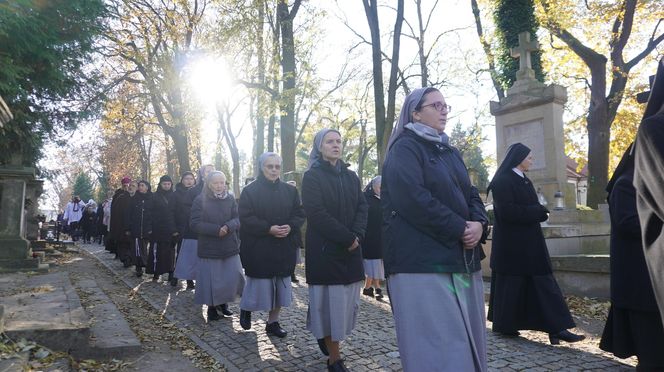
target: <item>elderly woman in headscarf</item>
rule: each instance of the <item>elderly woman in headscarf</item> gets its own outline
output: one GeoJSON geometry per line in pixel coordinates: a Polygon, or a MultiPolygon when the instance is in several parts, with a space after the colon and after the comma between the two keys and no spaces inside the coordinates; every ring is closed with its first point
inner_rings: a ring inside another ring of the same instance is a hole
{"type": "Polygon", "coordinates": [[[197,286],[194,299],[197,304],[207,305],[207,321],[217,320],[221,318],[217,311],[217,305],[225,317],[233,314],[228,308],[228,303],[234,301],[242,293],[245,281],[241,265],[238,232],[240,225],[237,204],[233,196],[228,193],[226,186],[226,178],[223,172],[213,171],[206,177],[204,189],[194,200],[191,208],[190,227],[198,235],[197,252],[199,259],[197,270],[196,281],[197,286]]]}
{"type": "Polygon", "coordinates": [[[573,334],[567,330],[575,325],[559,287],[553,275],[550,259],[540,224],[548,219],[548,210],[540,204],[534,186],[526,175],[533,162],[530,148],[520,143],[515,143],[509,147],[506,155],[489,185],[487,191],[492,191],[494,203],[495,222],[493,228],[491,261],[492,275],[488,319],[493,322],[493,331],[506,336],[519,336],[518,330],[536,330],[548,332],[551,344],[558,344],[561,340],[572,342],[583,340],[585,336],[573,334]]]}
{"type": "MultiPolygon", "coordinates": [[[[182,279],[187,281],[187,289],[195,289],[194,282],[196,278],[196,273],[198,260],[197,249],[197,242],[198,236],[191,228],[189,224],[191,208],[194,200],[203,190],[206,177],[214,170],[214,165],[203,165],[198,172],[198,180],[192,183],[193,175],[189,172],[185,172],[182,176],[181,183],[184,189],[178,198],[176,209],[176,220],[181,239],[174,275],[175,278],[182,279]]],[[[177,281],[172,281],[170,285],[177,285],[177,281]]]]}
{"type": "Polygon", "coordinates": [[[153,220],[153,233],[151,239],[151,245],[149,253],[147,272],[153,274],[153,280],[156,281],[163,274],[168,273],[168,277],[169,283],[173,278],[173,273],[175,265],[175,243],[179,234],[176,226],[175,217],[175,210],[176,204],[171,176],[163,175],[160,179],[157,189],[152,198],[151,212],[153,220]]]}
{"type": "Polygon", "coordinates": [[[487,371],[484,298],[480,261],[484,256],[480,243],[488,226],[486,212],[477,190],[472,186],[459,150],[451,146],[444,131],[450,107],[439,90],[434,88],[421,88],[413,91],[406,98],[398,121],[390,139],[382,174],[381,199],[384,217],[383,256],[402,365],[405,371],[487,371]]]}
{"type": "Polygon", "coordinates": [[[368,204],[368,219],[365,237],[362,246],[363,261],[366,277],[363,295],[369,296],[378,300],[382,300],[383,296],[381,286],[381,281],[385,280],[383,260],[382,259],[382,226],[383,218],[380,198],[381,190],[381,176],[375,176],[369,183],[364,190],[365,198],[368,204]]]}
{"type": "Polygon", "coordinates": [[[342,159],[341,133],[333,129],[323,129],[315,135],[313,147],[310,154],[309,169],[303,174],[302,189],[302,201],[308,221],[305,239],[306,280],[309,286],[309,305],[307,319],[307,327],[317,339],[322,352],[330,357],[327,363],[329,371],[342,371],[346,370],[340,355],[340,343],[352,332],[358,315],[360,291],[364,280],[364,274],[360,244],[364,237],[367,221],[367,204],[361,189],[360,180],[342,159]]]}
{"type": "Polygon", "coordinates": [[[274,152],[266,152],[259,157],[258,162],[260,171],[256,180],[245,187],[242,192],[239,203],[240,232],[241,242],[240,251],[247,282],[243,292],[240,307],[240,323],[243,329],[247,330],[251,328],[251,311],[265,311],[269,312],[265,330],[268,335],[274,335],[280,338],[287,337],[287,332],[279,325],[279,315],[281,308],[290,306],[292,299],[292,288],[290,284],[290,278],[295,269],[296,251],[299,246],[295,240],[296,234],[304,222],[305,218],[298,193],[296,188],[280,180],[282,158],[274,152]]]}

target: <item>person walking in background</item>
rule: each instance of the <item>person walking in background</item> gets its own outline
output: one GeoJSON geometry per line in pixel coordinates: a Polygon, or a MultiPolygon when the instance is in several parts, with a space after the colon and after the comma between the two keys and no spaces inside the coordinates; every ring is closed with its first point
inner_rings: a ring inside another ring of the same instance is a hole
{"type": "Polygon", "coordinates": [[[362,294],[380,301],[383,297],[381,286],[381,281],[385,279],[384,269],[382,257],[382,226],[383,218],[380,198],[381,186],[381,176],[375,176],[366,187],[364,191],[364,195],[368,205],[368,219],[365,238],[362,244],[363,263],[366,279],[362,294]]]}
{"type": "MultiPolygon", "coordinates": [[[[197,266],[199,259],[197,252],[197,248],[198,234],[191,228],[190,221],[190,215],[193,202],[205,189],[205,181],[207,177],[215,168],[211,165],[203,165],[198,172],[198,179],[195,185],[188,188],[185,195],[179,200],[176,208],[178,221],[178,230],[181,231],[182,241],[177,260],[174,276],[177,278],[187,280],[187,289],[194,289],[194,281],[197,276],[197,266]]],[[[183,175],[183,180],[187,176],[183,175]]]]}
{"type": "Polygon", "coordinates": [[[204,189],[193,202],[191,210],[190,227],[198,236],[197,249],[199,260],[197,264],[195,302],[202,305],[207,305],[207,316],[208,322],[220,319],[217,309],[218,304],[224,317],[234,315],[228,308],[228,303],[234,301],[242,293],[245,282],[239,255],[240,251],[238,233],[240,226],[236,201],[233,196],[228,193],[226,186],[226,178],[223,172],[213,171],[206,177],[204,189]]]}
{"type": "Polygon", "coordinates": [[[329,371],[343,371],[347,370],[341,357],[340,342],[350,335],[355,326],[359,310],[360,292],[365,278],[362,263],[360,244],[364,237],[367,221],[367,204],[362,191],[359,178],[342,159],[341,133],[333,129],[323,129],[316,134],[309,160],[309,169],[303,174],[302,189],[302,202],[308,221],[305,247],[306,277],[309,288],[309,302],[307,318],[307,328],[317,339],[322,352],[329,356],[327,367],[329,371]]]}
{"type": "Polygon", "coordinates": [[[95,239],[97,232],[97,206],[94,200],[90,199],[84,208],[80,222],[82,233],[84,243],[91,243],[91,241],[95,239]]]}
{"type": "MultiPolygon", "coordinates": [[[[302,254],[301,250],[303,249],[302,231],[302,227],[299,227],[294,233],[293,239],[296,243],[297,247],[296,252],[295,266],[299,265],[303,263],[302,258],[302,254]]],[[[295,272],[295,270],[291,276],[291,282],[296,284],[300,282],[299,281],[295,272]]],[[[294,180],[290,180],[286,182],[286,183],[296,188],[297,190],[297,182],[294,180]]]]}
{"type": "Polygon", "coordinates": [[[135,266],[136,276],[140,278],[143,274],[143,268],[147,266],[148,248],[152,231],[152,219],[151,212],[152,194],[150,185],[147,181],[143,180],[138,183],[137,192],[132,196],[130,205],[126,212],[125,221],[125,234],[129,237],[132,244],[130,253],[131,261],[135,266]]]}
{"type": "Polygon", "coordinates": [[[109,233],[110,217],[113,192],[109,191],[106,198],[103,202],[99,204],[97,212],[97,220],[99,243],[106,245],[107,238],[109,233]]]}
{"type": "MultiPolygon", "coordinates": [[[[178,239],[176,247],[176,271],[177,269],[177,262],[182,259],[184,264],[185,256],[180,255],[185,233],[189,230],[189,224],[191,203],[188,199],[188,191],[196,185],[195,175],[189,171],[182,173],[180,182],[176,185],[174,197],[175,199],[175,220],[178,233],[178,239]]],[[[187,282],[187,289],[194,289],[195,270],[185,270],[189,273],[188,278],[184,278],[187,282]]],[[[195,267],[195,261],[197,260],[196,252],[194,252],[187,257],[194,262],[188,267],[195,267]]],[[[178,285],[178,278],[175,273],[169,284],[174,287],[178,285]]]]}
{"type": "Polygon", "coordinates": [[[240,323],[243,329],[247,330],[251,328],[251,311],[269,311],[265,330],[268,335],[274,335],[280,338],[287,337],[287,332],[279,324],[279,315],[282,308],[290,306],[292,301],[292,290],[290,280],[295,268],[296,252],[299,246],[295,236],[305,219],[297,189],[280,180],[282,158],[274,152],[266,152],[259,157],[258,163],[260,171],[256,180],[245,187],[241,194],[239,205],[240,231],[240,254],[246,277],[246,281],[240,305],[240,323]]]}
{"type": "Polygon", "coordinates": [[[401,361],[404,371],[487,371],[487,358],[483,284],[481,274],[480,261],[484,256],[480,243],[488,226],[487,215],[477,190],[472,186],[459,150],[451,146],[444,131],[450,107],[440,91],[434,88],[420,88],[413,91],[406,97],[399,119],[390,139],[382,174],[381,203],[384,213],[383,254],[390,300],[392,306],[401,361]]]}
{"type": "Polygon", "coordinates": [[[109,238],[106,243],[106,249],[112,253],[115,253],[115,258],[119,258],[123,264],[125,268],[131,266],[131,262],[130,249],[131,241],[125,229],[128,223],[127,218],[131,202],[131,196],[129,192],[131,181],[130,177],[124,177],[121,182],[121,188],[117,189],[112,198],[112,202],[110,206],[109,225],[109,238]]]}
{"type": "Polygon", "coordinates": [[[172,189],[173,185],[172,180],[169,175],[165,175],[160,178],[156,192],[152,196],[151,209],[150,214],[152,217],[152,231],[150,248],[148,256],[147,274],[153,274],[153,281],[157,281],[160,275],[167,273],[169,283],[173,278],[173,273],[175,265],[175,244],[177,241],[179,233],[175,221],[175,210],[176,204],[175,195],[172,189]]]}
{"type": "Polygon", "coordinates": [[[562,340],[568,342],[575,342],[583,340],[585,336],[572,333],[567,330],[575,325],[561,291],[553,275],[550,258],[540,224],[548,219],[548,210],[540,204],[534,187],[526,175],[533,162],[530,148],[520,143],[515,143],[509,147],[504,160],[500,165],[488,187],[487,192],[492,191],[494,203],[495,222],[493,228],[491,263],[492,275],[488,319],[493,322],[493,331],[508,336],[519,336],[519,330],[536,330],[549,333],[550,344],[557,344],[562,340]]]}
{"type": "Polygon", "coordinates": [[[66,205],[63,218],[65,223],[68,227],[68,231],[73,241],[77,241],[80,235],[79,226],[86,204],[82,201],[80,199],[78,195],[73,195],[71,201],[66,205]]]}

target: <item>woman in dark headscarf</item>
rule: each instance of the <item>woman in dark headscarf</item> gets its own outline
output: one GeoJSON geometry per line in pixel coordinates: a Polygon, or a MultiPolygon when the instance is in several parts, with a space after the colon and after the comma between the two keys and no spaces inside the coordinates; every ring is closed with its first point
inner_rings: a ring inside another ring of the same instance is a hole
{"type": "MultiPolygon", "coordinates": [[[[180,253],[183,242],[183,235],[188,226],[190,215],[190,205],[187,198],[187,192],[196,185],[196,179],[194,173],[189,171],[183,172],[180,181],[176,186],[174,193],[175,205],[175,220],[178,233],[178,239],[176,247],[176,262],[187,256],[181,256],[180,253]]],[[[174,275],[170,282],[171,286],[178,286],[178,278],[174,275]]],[[[187,280],[187,288],[190,289],[194,287],[193,279],[182,278],[187,280]]]]}
{"type": "Polygon", "coordinates": [[[176,202],[172,188],[173,186],[171,176],[165,175],[160,178],[157,189],[152,198],[151,212],[153,232],[151,238],[151,244],[148,259],[147,273],[152,274],[155,282],[161,274],[169,273],[169,283],[173,278],[173,274],[175,263],[175,243],[179,234],[175,222],[175,212],[176,202]]]}
{"type": "Polygon", "coordinates": [[[197,270],[196,282],[197,286],[194,299],[197,304],[207,305],[207,321],[217,320],[221,318],[217,311],[217,305],[225,317],[233,314],[229,309],[227,304],[233,301],[242,293],[245,281],[241,265],[238,232],[240,225],[236,201],[233,196],[229,194],[226,188],[226,176],[221,172],[212,170],[205,180],[205,186],[201,194],[196,197],[191,207],[190,228],[198,235],[197,250],[199,260],[197,270]]]}
{"type": "MultiPolygon", "coordinates": [[[[196,269],[198,261],[197,250],[197,243],[198,235],[191,228],[189,223],[191,208],[194,200],[203,190],[206,177],[214,170],[214,165],[203,165],[198,172],[198,179],[195,186],[190,186],[186,192],[178,201],[178,205],[176,209],[179,223],[178,226],[182,240],[178,254],[174,275],[176,278],[187,280],[187,289],[194,289],[194,281],[196,278],[196,269]]],[[[187,176],[183,173],[183,179],[187,176]]]]}
{"type": "Polygon", "coordinates": [[[362,193],[360,180],[342,159],[341,133],[333,129],[323,129],[316,134],[309,160],[309,169],[303,174],[302,189],[302,203],[308,219],[305,248],[306,277],[309,288],[309,303],[307,321],[307,327],[317,339],[322,352],[330,355],[327,362],[329,371],[346,371],[340,352],[340,343],[352,332],[358,315],[360,291],[364,280],[361,249],[358,249],[364,236],[367,220],[367,203],[362,193]]]}
{"type": "Polygon", "coordinates": [[[143,268],[147,266],[148,247],[152,230],[151,206],[152,200],[152,196],[150,184],[143,180],[138,182],[137,187],[137,192],[131,197],[130,206],[126,211],[127,215],[125,218],[126,223],[125,228],[126,233],[132,243],[130,255],[135,267],[137,277],[143,276],[143,268]]]}
{"type": "Polygon", "coordinates": [[[241,257],[246,276],[246,285],[242,294],[240,320],[242,328],[251,329],[251,311],[265,311],[269,312],[265,330],[268,335],[274,335],[281,338],[286,337],[287,333],[279,324],[279,315],[281,308],[290,306],[292,299],[292,288],[289,280],[295,269],[296,249],[300,248],[296,239],[296,233],[304,222],[305,216],[301,204],[297,189],[280,180],[282,158],[274,152],[266,152],[259,157],[258,162],[260,171],[256,180],[245,187],[242,192],[239,204],[241,247],[241,257]]]}
{"type": "Polygon", "coordinates": [[[383,258],[387,277],[387,285],[394,316],[401,361],[404,371],[486,371],[487,367],[483,289],[480,264],[483,254],[480,242],[489,220],[477,190],[472,185],[459,151],[451,146],[444,131],[450,107],[440,91],[434,88],[421,88],[413,91],[406,98],[397,124],[390,140],[382,175],[381,200],[384,218],[383,243],[383,258]]]}
{"type": "Polygon", "coordinates": [[[381,176],[375,176],[369,183],[363,192],[368,204],[368,219],[365,238],[362,245],[363,263],[366,276],[365,285],[362,294],[379,300],[382,300],[383,296],[381,286],[381,281],[385,280],[382,250],[382,223],[383,221],[380,197],[381,189],[381,176]]]}
{"type": "Polygon", "coordinates": [[[558,344],[560,340],[575,342],[582,340],[584,336],[571,333],[566,329],[576,327],[561,291],[553,275],[550,259],[540,224],[548,219],[548,210],[539,203],[537,195],[532,183],[525,174],[533,163],[530,148],[520,143],[515,143],[509,147],[506,156],[489,185],[487,191],[492,191],[494,203],[495,222],[493,229],[491,261],[492,275],[488,319],[493,322],[493,331],[509,336],[519,336],[518,330],[536,330],[548,332],[551,344],[558,344]]]}
{"type": "Polygon", "coordinates": [[[611,278],[611,306],[600,344],[600,348],[613,354],[620,358],[627,358],[635,355],[638,359],[637,370],[652,371],[664,371],[664,331],[647,268],[641,240],[641,231],[636,204],[636,192],[633,185],[634,169],[634,158],[631,153],[631,145],[624,154],[607,187],[609,208],[611,219],[611,242],[610,246],[611,278]]]}

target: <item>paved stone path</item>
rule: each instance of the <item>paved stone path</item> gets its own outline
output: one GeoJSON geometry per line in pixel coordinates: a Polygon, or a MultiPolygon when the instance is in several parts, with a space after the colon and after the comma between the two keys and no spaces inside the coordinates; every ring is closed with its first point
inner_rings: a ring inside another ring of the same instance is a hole
{"type": "MultiPolygon", "coordinates": [[[[204,321],[202,308],[193,302],[193,291],[170,287],[166,282],[151,282],[151,276],[136,278],[133,270],[123,268],[121,263],[99,245],[83,245],[84,249],[98,259],[125,283],[179,327],[186,330],[191,339],[230,371],[242,370],[317,371],[325,370],[325,358],[320,352],[314,338],[305,328],[307,305],[307,289],[302,269],[298,268],[299,284],[294,284],[294,302],[292,307],[282,310],[280,323],[290,334],[284,339],[266,336],[264,330],[267,314],[260,312],[252,313],[253,328],[247,332],[240,328],[238,318],[239,311],[238,303],[229,305],[236,314],[232,317],[209,323],[204,321]]],[[[598,338],[592,337],[583,342],[560,346],[549,345],[547,335],[540,332],[522,332],[522,338],[505,338],[490,333],[490,323],[487,323],[489,369],[493,371],[546,371],[553,370],[578,371],[582,370],[613,371],[634,370],[635,358],[620,360],[598,349],[598,338]]],[[[342,354],[348,367],[353,371],[388,371],[401,369],[393,322],[388,302],[383,303],[361,296],[360,314],[356,328],[350,338],[342,344],[342,354]]]]}

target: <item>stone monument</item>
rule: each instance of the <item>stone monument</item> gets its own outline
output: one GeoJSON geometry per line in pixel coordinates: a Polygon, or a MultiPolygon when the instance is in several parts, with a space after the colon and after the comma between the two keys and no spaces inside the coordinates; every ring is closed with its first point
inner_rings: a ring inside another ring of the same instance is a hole
{"type": "Polygon", "coordinates": [[[555,84],[545,85],[535,79],[535,74],[531,64],[531,52],[538,50],[538,42],[530,40],[530,32],[519,33],[519,46],[511,50],[512,56],[520,59],[520,68],[517,74],[517,79],[513,86],[507,90],[506,97],[497,102],[491,102],[490,109],[496,121],[497,161],[502,161],[509,146],[519,141],[531,148],[534,162],[528,174],[536,188],[541,190],[550,207],[554,205],[555,196],[558,191],[562,192],[566,208],[576,209],[576,193],[573,185],[567,182],[566,161],[564,150],[563,107],[567,100],[566,88],[555,84]]]}
{"type": "MultiPolygon", "coordinates": [[[[555,84],[545,85],[536,80],[531,66],[530,53],[538,49],[538,42],[530,40],[530,33],[524,32],[519,35],[519,46],[511,50],[512,56],[520,58],[520,69],[517,73],[517,81],[506,91],[506,97],[497,102],[490,102],[490,109],[496,120],[497,159],[500,163],[504,158],[508,147],[518,141],[532,149],[533,165],[527,174],[537,189],[541,190],[551,214],[548,221],[542,224],[542,228],[556,277],[564,292],[595,297],[609,297],[609,245],[610,227],[607,208],[596,211],[576,211],[576,193],[574,185],[568,182],[566,172],[567,164],[564,150],[563,107],[567,99],[566,88],[555,84]],[[564,199],[564,208],[556,208],[556,194],[561,191],[564,199]]],[[[484,276],[490,276],[488,260],[483,262],[484,276]]],[[[488,243],[484,248],[490,256],[491,247],[488,243]]]]}

